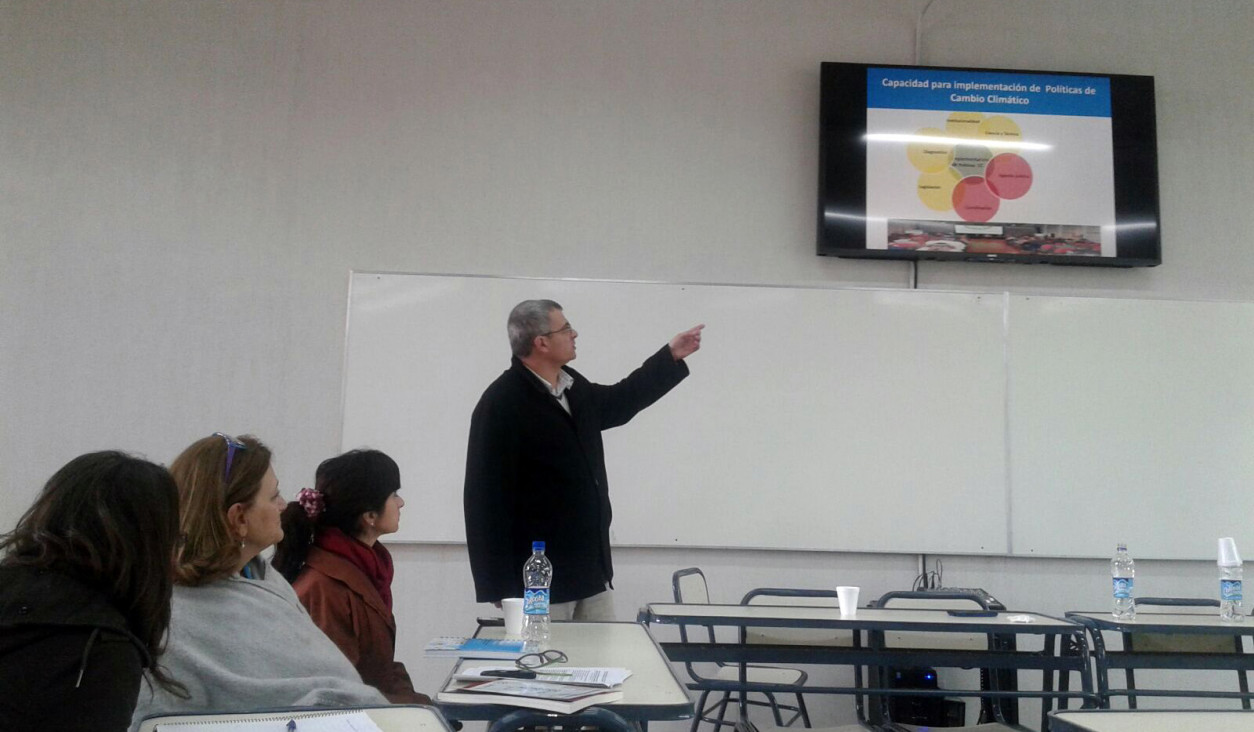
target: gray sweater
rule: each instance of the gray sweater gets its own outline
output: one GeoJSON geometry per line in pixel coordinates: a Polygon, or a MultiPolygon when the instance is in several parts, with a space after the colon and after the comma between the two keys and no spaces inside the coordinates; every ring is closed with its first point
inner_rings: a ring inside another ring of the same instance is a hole
{"type": "Polygon", "coordinates": [[[130,728],[135,731],[144,717],[156,714],[213,711],[244,711],[291,706],[385,705],[389,702],[373,687],[363,684],[357,671],[336,646],[311,620],[289,583],[275,570],[268,571],[264,561],[251,562],[256,581],[235,576],[200,587],[175,586],[167,650],[158,661],[190,692],[190,699],[181,699],[154,685],[143,684],[130,728]]]}

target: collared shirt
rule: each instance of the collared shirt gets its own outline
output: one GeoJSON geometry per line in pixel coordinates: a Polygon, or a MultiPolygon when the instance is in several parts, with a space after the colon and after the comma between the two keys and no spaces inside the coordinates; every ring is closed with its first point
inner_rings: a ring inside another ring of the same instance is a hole
{"type": "Polygon", "coordinates": [[[573,377],[563,369],[559,369],[558,374],[558,382],[557,386],[553,386],[550,382],[529,367],[527,368],[542,384],[545,388],[558,402],[569,415],[570,409],[568,400],[565,393],[567,389],[573,385],[574,381],[573,377]]]}

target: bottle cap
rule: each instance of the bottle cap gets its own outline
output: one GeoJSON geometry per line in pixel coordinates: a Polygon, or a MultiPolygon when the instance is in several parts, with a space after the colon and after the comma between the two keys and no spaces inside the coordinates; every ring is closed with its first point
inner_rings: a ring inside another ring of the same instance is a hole
{"type": "Polygon", "coordinates": [[[1236,567],[1242,565],[1242,561],[1236,547],[1234,539],[1230,537],[1218,538],[1218,565],[1222,567],[1236,567]]]}
{"type": "Polygon", "coordinates": [[[544,551],[546,546],[544,541],[533,541],[532,546],[533,552],[538,551],[544,551]]]}

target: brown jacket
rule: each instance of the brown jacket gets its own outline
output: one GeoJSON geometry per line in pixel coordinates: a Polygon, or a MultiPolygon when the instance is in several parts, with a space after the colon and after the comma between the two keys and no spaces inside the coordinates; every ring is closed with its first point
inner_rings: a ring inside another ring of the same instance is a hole
{"type": "Polygon", "coordinates": [[[394,660],[396,626],[394,616],[367,577],[348,560],[312,545],[305,564],[292,586],[314,621],[341,650],[357,669],[365,683],[377,688],[393,703],[430,703],[430,698],[415,691],[404,665],[394,660]]]}

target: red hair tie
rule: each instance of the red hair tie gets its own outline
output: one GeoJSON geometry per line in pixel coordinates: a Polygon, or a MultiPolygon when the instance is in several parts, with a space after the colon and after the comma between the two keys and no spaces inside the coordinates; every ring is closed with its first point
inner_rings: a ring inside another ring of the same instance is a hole
{"type": "Polygon", "coordinates": [[[323,511],[325,507],[323,495],[319,491],[305,487],[301,489],[297,495],[297,501],[311,520],[315,520],[323,511]]]}

